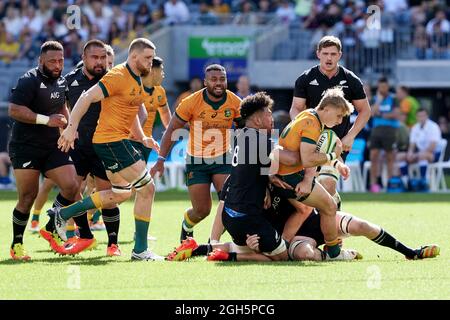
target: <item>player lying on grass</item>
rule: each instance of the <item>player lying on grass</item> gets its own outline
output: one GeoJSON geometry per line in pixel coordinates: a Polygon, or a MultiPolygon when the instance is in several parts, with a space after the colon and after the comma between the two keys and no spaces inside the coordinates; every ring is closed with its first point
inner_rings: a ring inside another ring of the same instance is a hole
{"type": "MultiPolygon", "coordinates": [[[[320,216],[315,208],[307,214],[301,214],[283,197],[274,188],[270,188],[270,198],[267,198],[263,215],[278,232],[282,233],[282,237],[290,243],[288,251],[291,260],[312,260],[316,261],[329,260],[328,254],[317,247],[324,245],[324,237],[320,227],[320,216]]],[[[341,239],[351,236],[363,236],[382,246],[388,247],[401,253],[408,259],[420,259],[436,257],[441,252],[438,245],[426,245],[416,249],[411,249],[400,242],[378,225],[357,217],[349,213],[338,211],[336,217],[337,233],[341,239]]],[[[185,241],[168,256],[166,260],[179,261],[196,256],[208,256],[207,259],[211,261],[246,261],[253,260],[252,252],[258,251],[259,241],[259,235],[248,235],[247,240],[247,247],[239,247],[231,243],[198,244],[191,238],[185,241]]],[[[340,250],[346,254],[342,255],[340,260],[351,260],[359,257],[353,250],[340,250]]],[[[226,190],[227,181],[223,187],[226,190]]]]}

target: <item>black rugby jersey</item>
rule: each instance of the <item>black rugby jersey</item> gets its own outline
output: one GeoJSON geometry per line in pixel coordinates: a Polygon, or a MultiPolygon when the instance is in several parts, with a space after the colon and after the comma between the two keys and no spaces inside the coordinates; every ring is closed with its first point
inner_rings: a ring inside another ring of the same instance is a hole
{"type": "MultiPolygon", "coordinates": [[[[90,80],[83,72],[81,67],[73,70],[65,76],[68,88],[67,95],[68,106],[71,111],[81,94],[89,89],[93,86],[96,85],[101,78],[95,77],[90,80]]],[[[99,101],[91,104],[85,114],[80,121],[78,131],[79,138],[78,139],[77,144],[82,145],[92,145],[92,138],[96,128],[101,109],[101,102],[99,101]]]]}
{"type": "Polygon", "coordinates": [[[269,157],[272,147],[272,142],[269,135],[264,134],[255,129],[249,128],[243,128],[238,134],[235,139],[231,173],[229,179],[229,185],[226,191],[225,206],[240,213],[247,214],[261,214],[262,210],[268,182],[268,170],[270,166],[270,161],[269,157]]]}
{"type": "MultiPolygon", "coordinates": [[[[11,91],[10,102],[19,105],[27,107],[35,113],[41,114],[49,116],[53,114],[61,113],[65,104],[65,92],[67,88],[66,81],[62,76],[57,79],[49,78],[40,72],[37,67],[26,72],[23,76],[19,78],[17,85],[11,91]]],[[[25,123],[15,120],[13,126],[11,140],[11,144],[23,144],[43,148],[49,148],[56,147],[58,138],[60,137],[59,128],[42,125],[25,123]]]]}
{"type": "MultiPolygon", "coordinates": [[[[302,98],[306,99],[306,108],[315,108],[319,103],[325,91],[330,88],[340,86],[343,90],[345,98],[350,102],[366,98],[366,97],[361,80],[351,71],[341,66],[338,66],[338,70],[335,76],[330,79],[320,71],[318,64],[302,73],[295,83],[294,97],[302,98]]],[[[341,124],[332,128],[335,131],[339,138],[343,138],[347,134],[351,127],[350,118],[345,116],[341,124]]]]}

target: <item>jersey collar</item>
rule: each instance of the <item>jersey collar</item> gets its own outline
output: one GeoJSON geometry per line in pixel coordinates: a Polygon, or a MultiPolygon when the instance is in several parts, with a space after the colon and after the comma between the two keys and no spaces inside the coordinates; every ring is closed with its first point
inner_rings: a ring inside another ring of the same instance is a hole
{"type": "Polygon", "coordinates": [[[131,69],[128,64],[129,63],[125,63],[127,69],[132,77],[136,80],[139,85],[141,85],[141,81],[140,77],[135,74],[131,69]]]}
{"type": "Polygon", "coordinates": [[[337,66],[337,70],[335,74],[330,78],[325,74],[321,71],[320,66],[319,64],[317,67],[317,68],[321,75],[322,74],[325,78],[330,79],[331,79],[335,77],[339,74],[340,70],[341,69],[339,63],[337,66]]]}
{"type": "Polygon", "coordinates": [[[324,128],[324,127],[315,109],[310,109],[311,114],[312,114],[316,117],[319,122],[321,129],[322,131],[324,128]]]}
{"type": "Polygon", "coordinates": [[[153,87],[149,87],[151,88],[144,86],[142,87],[144,87],[144,91],[150,94],[151,96],[153,93],[155,88],[153,87]]]}
{"type": "Polygon", "coordinates": [[[210,100],[208,96],[206,90],[208,89],[204,88],[202,93],[204,101],[211,106],[214,110],[218,110],[226,101],[227,97],[227,92],[225,91],[224,97],[220,100],[216,102],[210,100]]]}

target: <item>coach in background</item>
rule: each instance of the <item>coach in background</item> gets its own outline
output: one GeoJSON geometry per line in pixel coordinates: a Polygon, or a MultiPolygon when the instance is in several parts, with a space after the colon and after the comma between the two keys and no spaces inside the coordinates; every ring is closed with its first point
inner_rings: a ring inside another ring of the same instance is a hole
{"type": "Polygon", "coordinates": [[[389,91],[389,84],[387,78],[381,77],[378,81],[378,87],[376,95],[375,102],[372,107],[372,114],[373,118],[371,135],[370,136],[370,159],[371,163],[370,174],[370,191],[376,193],[380,192],[381,187],[378,183],[379,172],[380,168],[380,150],[384,150],[386,158],[388,181],[392,179],[396,154],[398,130],[400,126],[399,115],[399,110],[394,94],[389,91]]]}
{"type": "MultiPolygon", "coordinates": [[[[355,138],[358,134],[365,126],[370,117],[370,106],[366,97],[361,80],[351,71],[338,64],[342,56],[342,46],[340,41],[337,37],[331,36],[325,36],[318,42],[316,54],[319,60],[319,64],[303,72],[295,83],[294,95],[290,111],[291,119],[294,119],[299,113],[307,108],[315,108],[319,103],[325,91],[330,88],[338,86],[342,88],[346,100],[352,103],[358,114],[353,125],[351,125],[349,116],[344,117],[342,123],[332,128],[341,140],[343,145],[343,153],[341,156],[344,161],[353,144],[355,138]]],[[[319,175],[322,184],[331,195],[338,199],[336,191],[336,186],[339,174],[329,167],[323,166],[321,172],[324,175],[319,175]]]]}
{"type": "MultiPolygon", "coordinates": [[[[30,260],[23,246],[23,236],[29,217],[31,208],[39,190],[39,177],[41,173],[55,182],[60,189],[53,206],[67,206],[74,202],[78,196],[79,187],[77,183],[75,168],[68,154],[58,150],[57,143],[60,134],[59,130],[67,126],[68,112],[65,102],[65,94],[67,87],[66,81],[61,75],[64,64],[63,46],[59,43],[54,41],[48,41],[41,46],[39,61],[39,66],[26,72],[19,80],[11,95],[9,107],[9,116],[15,120],[9,147],[9,152],[16,180],[19,201],[13,211],[13,240],[10,251],[11,257],[15,260],[30,260]]],[[[53,249],[62,242],[54,231],[52,216],[46,227],[41,230],[41,234],[51,245],[53,249]]]]}

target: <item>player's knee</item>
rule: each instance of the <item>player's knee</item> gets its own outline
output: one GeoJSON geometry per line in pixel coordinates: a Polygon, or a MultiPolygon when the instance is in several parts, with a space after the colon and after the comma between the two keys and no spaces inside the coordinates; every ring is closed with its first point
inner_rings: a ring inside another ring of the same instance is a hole
{"type": "Polygon", "coordinates": [[[354,235],[364,235],[370,233],[373,228],[372,228],[371,224],[364,220],[359,220],[361,221],[354,221],[354,226],[352,226],[351,230],[354,235]]]}
{"type": "Polygon", "coordinates": [[[193,208],[193,216],[194,214],[197,218],[202,219],[206,217],[210,214],[211,208],[211,206],[207,204],[203,203],[199,203],[201,204],[196,204],[193,208]]]}
{"type": "Polygon", "coordinates": [[[37,196],[37,192],[26,192],[28,193],[24,193],[19,196],[19,204],[22,209],[26,209],[23,211],[29,211],[33,205],[34,202],[37,196]]]}
{"type": "Polygon", "coordinates": [[[112,185],[111,191],[112,201],[110,202],[119,204],[127,200],[131,197],[131,184],[125,185],[127,186],[112,185]]]}
{"type": "Polygon", "coordinates": [[[61,194],[66,198],[70,200],[75,200],[79,194],[80,192],[80,185],[75,181],[72,182],[74,183],[69,183],[64,186],[61,186],[61,194]]]}
{"type": "Polygon", "coordinates": [[[146,192],[148,195],[153,196],[155,194],[156,190],[155,185],[153,179],[145,186],[146,192]]]}
{"type": "Polygon", "coordinates": [[[307,244],[307,243],[299,247],[296,253],[297,255],[298,253],[298,260],[315,260],[315,256],[314,249],[311,244],[307,244]]]}
{"type": "Polygon", "coordinates": [[[123,202],[128,200],[131,196],[131,189],[129,192],[123,193],[118,193],[114,194],[115,198],[115,202],[119,204],[123,202]]]}
{"type": "Polygon", "coordinates": [[[337,209],[337,205],[336,203],[330,195],[324,203],[323,202],[323,207],[321,211],[320,209],[320,213],[323,214],[330,216],[334,216],[336,213],[337,209]]]}
{"type": "Polygon", "coordinates": [[[140,174],[139,178],[138,178],[131,183],[132,187],[143,196],[153,196],[154,192],[155,192],[155,188],[153,180],[149,173],[145,168],[144,171],[140,174]]]}
{"type": "Polygon", "coordinates": [[[314,247],[309,243],[305,241],[301,240],[299,240],[292,242],[289,251],[290,249],[290,256],[292,260],[300,261],[305,260],[314,260],[315,257],[314,252],[314,247]]]}

